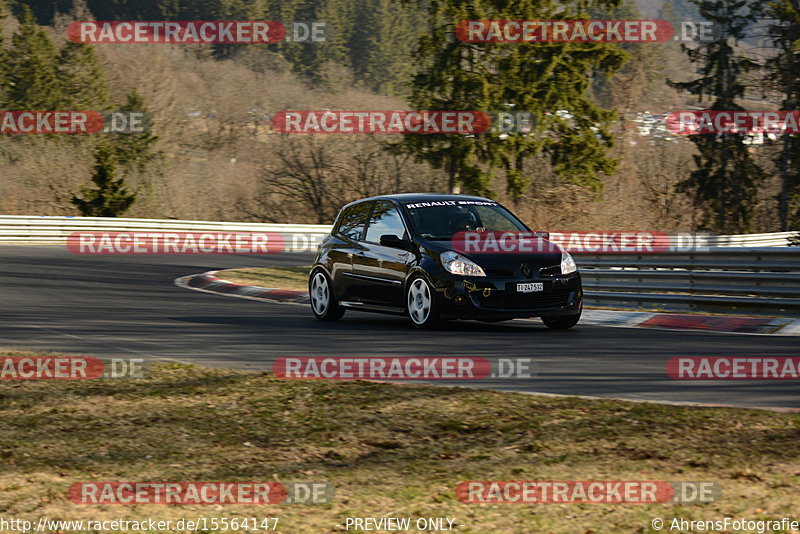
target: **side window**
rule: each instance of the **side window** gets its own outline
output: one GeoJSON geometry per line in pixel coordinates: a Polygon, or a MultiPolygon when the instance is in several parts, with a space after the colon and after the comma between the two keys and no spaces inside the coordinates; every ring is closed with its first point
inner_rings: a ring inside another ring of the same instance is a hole
{"type": "Polygon", "coordinates": [[[364,202],[351,207],[343,214],[337,230],[339,234],[354,241],[360,241],[372,203],[370,202],[364,202]]]}
{"type": "Polygon", "coordinates": [[[376,203],[375,207],[370,218],[365,240],[372,243],[379,243],[381,235],[394,235],[400,238],[404,238],[405,228],[402,219],[397,209],[391,202],[381,201],[376,203]]]}

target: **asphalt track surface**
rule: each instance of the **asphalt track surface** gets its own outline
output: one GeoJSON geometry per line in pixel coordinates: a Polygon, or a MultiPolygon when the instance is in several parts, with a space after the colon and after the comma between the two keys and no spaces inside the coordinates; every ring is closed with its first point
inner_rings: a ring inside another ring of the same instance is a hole
{"type": "Polygon", "coordinates": [[[516,391],[613,397],[629,399],[728,404],[739,406],[800,408],[800,380],[744,381],[740,380],[678,381],[669,379],[664,370],[668,358],[678,356],[799,356],[799,337],[715,333],[579,325],[570,331],[551,331],[539,322],[521,321],[493,324],[458,320],[437,331],[415,331],[404,318],[349,311],[337,324],[316,321],[306,306],[260,302],[187,290],[174,286],[174,278],[216,269],[309,264],[308,254],[157,256],[80,256],[69,253],[63,246],[0,246],[0,347],[114,357],[138,357],[173,360],[219,367],[269,371],[274,358],[289,356],[477,356],[489,359],[527,357],[536,360],[539,374],[530,379],[490,379],[469,382],[470,386],[516,391]]]}

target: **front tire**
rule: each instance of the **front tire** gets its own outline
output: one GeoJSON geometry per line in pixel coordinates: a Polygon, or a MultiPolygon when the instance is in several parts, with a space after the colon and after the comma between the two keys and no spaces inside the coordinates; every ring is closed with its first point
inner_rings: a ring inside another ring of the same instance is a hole
{"type": "Polygon", "coordinates": [[[313,272],[309,279],[309,295],[311,303],[312,311],[318,320],[327,321],[335,321],[340,319],[345,313],[345,309],[339,305],[334,296],[332,282],[325,272],[321,270],[318,270],[313,272]]]}
{"type": "Polygon", "coordinates": [[[439,321],[439,316],[435,290],[430,285],[424,277],[417,275],[411,279],[407,287],[406,294],[406,305],[407,313],[412,323],[416,328],[425,329],[433,328],[439,321]]]}
{"type": "Polygon", "coordinates": [[[558,330],[565,330],[571,328],[577,324],[581,317],[581,312],[577,313],[578,314],[556,317],[541,317],[542,322],[551,329],[558,330]]]}

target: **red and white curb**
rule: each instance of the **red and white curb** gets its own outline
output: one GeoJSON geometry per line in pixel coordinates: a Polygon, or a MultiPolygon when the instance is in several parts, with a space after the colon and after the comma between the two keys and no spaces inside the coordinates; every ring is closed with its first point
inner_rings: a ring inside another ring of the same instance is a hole
{"type": "Polygon", "coordinates": [[[792,318],[688,314],[604,310],[594,309],[584,309],[580,324],[589,324],[601,326],[637,327],[644,328],[676,330],[690,330],[712,332],[792,336],[800,336],[800,319],[792,318]]]}
{"type": "MultiPolygon", "coordinates": [[[[800,336],[800,319],[790,318],[687,314],[590,309],[584,309],[579,325],[614,327],[631,327],[674,330],[688,330],[729,333],[792,336],[800,336]]],[[[182,277],[175,280],[177,286],[188,289],[254,300],[293,304],[308,305],[310,301],[306,291],[298,290],[290,290],[243,285],[224,280],[214,276],[220,271],[209,271],[205,273],[182,277]]]]}
{"type": "Polygon", "coordinates": [[[203,292],[220,294],[254,300],[305,305],[309,304],[308,292],[299,290],[290,290],[244,285],[231,282],[215,277],[217,271],[209,271],[205,273],[187,276],[176,279],[174,283],[179,287],[203,292]]]}

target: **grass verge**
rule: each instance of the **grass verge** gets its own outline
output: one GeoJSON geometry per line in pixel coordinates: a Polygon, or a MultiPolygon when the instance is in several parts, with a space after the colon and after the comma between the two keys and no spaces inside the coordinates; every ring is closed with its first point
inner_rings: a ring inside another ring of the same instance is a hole
{"type": "Polygon", "coordinates": [[[311,266],[303,266],[299,267],[279,267],[230,269],[219,271],[216,276],[219,278],[240,284],[258,286],[268,288],[274,288],[296,290],[307,290],[308,286],[308,273],[311,266]]]}
{"type": "MultiPolygon", "coordinates": [[[[800,416],[755,410],[687,407],[527,395],[467,389],[381,383],[279,380],[264,374],[159,363],[144,380],[0,381],[0,516],[21,518],[80,519],[215,517],[279,517],[279,533],[343,533],[346,517],[455,517],[457,533],[649,533],[652,518],[718,519],[727,516],[750,519],[798,516],[800,473],[800,416]],[[329,504],[268,506],[77,506],[67,499],[68,486],[79,481],[274,481],[327,481],[336,487],[336,496],[329,504]],[[715,481],[723,488],[722,500],[702,505],[539,504],[471,505],[457,501],[454,489],[463,480],[618,480],[715,481]]],[[[19,356],[24,353],[0,352],[0,356],[19,356]]]]}

